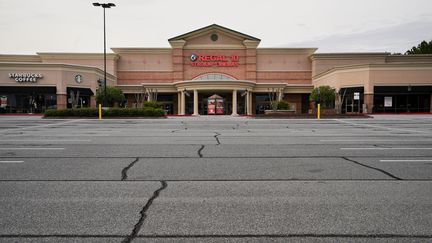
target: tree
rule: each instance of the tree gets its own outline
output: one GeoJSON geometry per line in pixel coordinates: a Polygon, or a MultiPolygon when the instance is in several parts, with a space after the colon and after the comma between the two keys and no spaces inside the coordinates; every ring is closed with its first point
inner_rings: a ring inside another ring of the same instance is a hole
{"type": "MultiPolygon", "coordinates": [[[[122,90],[116,87],[108,86],[106,87],[106,92],[107,102],[108,106],[112,107],[116,102],[117,104],[122,102],[125,100],[125,96],[122,91],[122,90]]],[[[103,87],[98,89],[97,88],[96,96],[96,100],[99,104],[103,104],[104,96],[104,91],[103,87]]]]}
{"type": "Polygon", "coordinates": [[[413,47],[409,50],[405,52],[406,55],[417,54],[432,54],[432,39],[430,42],[426,42],[424,39],[416,48],[415,46],[413,47]]]}
{"type": "Polygon", "coordinates": [[[321,104],[322,108],[334,108],[334,104],[336,96],[336,93],[334,89],[333,89],[329,86],[319,86],[321,87],[314,88],[311,93],[310,98],[310,100],[321,104]]]}

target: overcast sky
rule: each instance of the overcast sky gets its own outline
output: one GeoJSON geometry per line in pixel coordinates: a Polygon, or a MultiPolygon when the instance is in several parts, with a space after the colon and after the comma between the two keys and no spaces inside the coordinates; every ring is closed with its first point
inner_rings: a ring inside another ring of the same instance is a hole
{"type": "MultiPolygon", "coordinates": [[[[255,0],[111,0],[118,6],[107,10],[107,47],[169,47],[167,39],[214,23],[262,39],[260,47],[319,47],[318,52],[404,52],[423,40],[432,40],[432,0],[255,0]]],[[[103,52],[103,9],[91,6],[94,1],[84,0],[0,0],[0,54],[34,54],[38,52],[103,52]]]]}

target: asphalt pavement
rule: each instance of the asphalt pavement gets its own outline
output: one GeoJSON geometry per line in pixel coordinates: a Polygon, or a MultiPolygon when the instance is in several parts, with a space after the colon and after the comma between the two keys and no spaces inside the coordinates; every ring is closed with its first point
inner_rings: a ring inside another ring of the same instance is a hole
{"type": "Polygon", "coordinates": [[[0,242],[432,242],[432,115],[378,115],[368,119],[260,119],[224,116],[178,117],[163,119],[44,119],[33,116],[0,116],[0,242]]]}

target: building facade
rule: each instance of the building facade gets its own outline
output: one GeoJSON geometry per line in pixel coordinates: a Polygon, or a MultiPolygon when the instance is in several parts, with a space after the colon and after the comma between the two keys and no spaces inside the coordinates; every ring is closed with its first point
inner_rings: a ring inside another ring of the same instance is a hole
{"type": "MultiPolygon", "coordinates": [[[[316,86],[328,85],[336,89],[339,95],[338,99],[342,112],[430,112],[432,95],[432,55],[397,56],[386,53],[315,53],[317,48],[259,48],[260,39],[215,24],[169,39],[171,48],[112,48],[113,53],[107,55],[107,82],[122,89],[127,99],[126,106],[131,107],[138,106],[144,96],[148,100],[156,100],[163,104],[168,114],[191,115],[223,114],[238,115],[250,115],[259,114],[270,108],[271,99],[283,99],[289,103],[291,112],[299,114],[311,112],[309,97],[311,90],[316,86]]],[[[103,80],[103,54],[67,53],[37,53],[37,55],[0,55],[0,95],[2,99],[2,107],[8,112],[40,112],[50,108],[83,107],[96,105],[94,96],[98,87],[98,80],[103,80]]]]}

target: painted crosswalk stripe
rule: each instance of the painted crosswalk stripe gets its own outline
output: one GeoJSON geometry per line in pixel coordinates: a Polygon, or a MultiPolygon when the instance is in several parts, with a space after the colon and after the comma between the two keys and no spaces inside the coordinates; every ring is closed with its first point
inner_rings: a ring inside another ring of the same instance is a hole
{"type": "Polygon", "coordinates": [[[25,161],[0,161],[0,163],[22,163],[25,161]]]}

